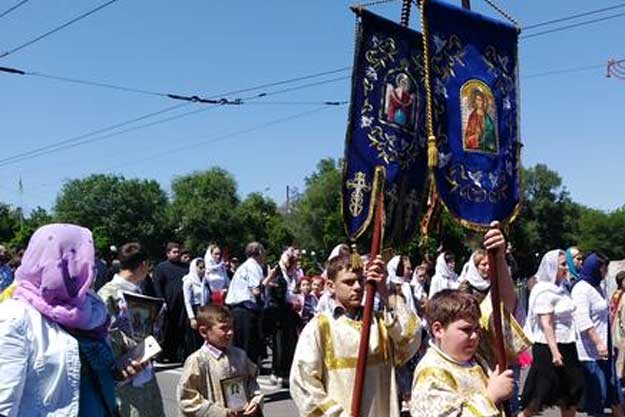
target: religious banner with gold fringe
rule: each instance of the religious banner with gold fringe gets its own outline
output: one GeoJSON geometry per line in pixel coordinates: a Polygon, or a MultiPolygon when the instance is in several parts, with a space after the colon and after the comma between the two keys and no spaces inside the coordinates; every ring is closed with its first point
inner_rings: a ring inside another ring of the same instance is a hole
{"type": "Polygon", "coordinates": [[[520,209],[520,159],[518,69],[518,28],[510,24],[498,21],[438,0],[422,0],[423,29],[427,42],[426,59],[429,63],[428,102],[426,121],[428,128],[428,162],[433,173],[436,190],[441,202],[463,225],[475,229],[484,229],[494,220],[506,223],[513,221],[520,209]]]}
{"type": "Polygon", "coordinates": [[[359,19],[358,33],[352,80],[352,92],[345,151],[342,191],[342,210],[347,236],[355,241],[367,228],[373,217],[377,192],[384,192],[385,222],[385,239],[398,241],[409,237],[416,229],[420,202],[427,175],[424,116],[425,94],[423,79],[422,39],[421,34],[362,9],[355,9],[359,19]]]}

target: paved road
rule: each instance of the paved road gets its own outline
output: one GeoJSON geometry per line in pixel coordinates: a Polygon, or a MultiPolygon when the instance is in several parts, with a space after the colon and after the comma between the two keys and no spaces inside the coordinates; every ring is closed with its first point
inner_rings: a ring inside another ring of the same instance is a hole
{"type": "MultiPolygon", "coordinates": [[[[258,380],[261,388],[265,394],[265,402],[264,413],[265,417],[298,417],[298,412],[286,389],[278,389],[273,385],[270,384],[268,376],[262,375],[258,380]]],[[[177,417],[176,401],[175,396],[176,386],[181,373],[181,368],[178,366],[162,368],[157,367],[157,376],[164,402],[166,415],[168,417],[177,417]]],[[[560,417],[559,411],[555,409],[549,409],[541,415],[545,417],[560,417]]],[[[578,414],[578,416],[584,416],[584,414],[578,414]]]]}
{"type": "MultiPolygon", "coordinates": [[[[298,417],[297,410],[286,389],[278,389],[269,382],[268,376],[261,375],[258,379],[259,384],[265,395],[264,415],[267,417],[298,417]]],[[[157,376],[165,407],[166,417],[177,417],[176,398],[176,386],[181,374],[181,367],[171,367],[161,368],[157,367],[157,376]]]]}

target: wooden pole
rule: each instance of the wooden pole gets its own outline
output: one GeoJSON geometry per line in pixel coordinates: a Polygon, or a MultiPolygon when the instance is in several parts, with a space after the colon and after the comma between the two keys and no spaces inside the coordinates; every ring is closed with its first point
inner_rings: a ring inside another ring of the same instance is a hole
{"type": "MultiPolygon", "coordinates": [[[[504,372],[507,368],[502,323],[501,304],[499,286],[499,273],[497,263],[496,255],[494,250],[488,250],[489,272],[489,279],[491,284],[490,291],[492,307],[492,317],[494,326],[495,338],[495,349],[496,361],[500,372],[504,372]]],[[[505,416],[510,417],[510,412],[509,403],[506,401],[503,405],[503,409],[505,416]]],[[[470,0],[462,0],[462,7],[469,10],[471,9],[470,0]]]]}
{"type": "MultiPolygon", "coordinates": [[[[365,286],[365,302],[362,322],[362,326],[357,365],[352,397],[351,414],[354,417],[360,417],[361,407],[361,402],[365,380],[367,355],[368,351],[370,331],[372,320],[374,299],[376,288],[373,283],[367,282],[365,286]]],[[[379,190],[376,199],[376,209],[370,255],[372,260],[376,258],[380,251],[382,236],[382,224],[384,209],[384,194],[382,190],[379,190]]]]}

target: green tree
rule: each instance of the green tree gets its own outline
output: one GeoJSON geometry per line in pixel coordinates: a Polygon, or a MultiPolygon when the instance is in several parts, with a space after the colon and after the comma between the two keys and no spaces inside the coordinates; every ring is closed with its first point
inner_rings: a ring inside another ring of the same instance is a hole
{"type": "Polygon", "coordinates": [[[7,204],[3,203],[0,203],[0,243],[8,243],[13,237],[17,230],[19,230],[19,217],[20,213],[7,204]]]}
{"type": "Polygon", "coordinates": [[[566,248],[576,243],[579,227],[579,218],[582,210],[581,206],[573,202],[568,191],[562,184],[562,179],[558,173],[550,169],[545,164],[537,164],[536,166],[523,170],[523,207],[519,217],[510,229],[510,239],[515,249],[515,254],[519,262],[520,272],[523,276],[528,276],[534,273],[543,254],[549,250],[556,248],[566,248]]]}
{"type": "Polygon", "coordinates": [[[343,224],[340,208],[341,180],[342,176],[339,163],[333,159],[329,158],[320,161],[317,165],[317,170],[305,180],[306,187],[301,197],[294,205],[291,212],[288,216],[288,224],[291,232],[301,247],[318,252],[320,258],[335,245],[347,240],[343,224]]]}
{"type": "Polygon", "coordinates": [[[25,249],[33,233],[40,227],[53,222],[53,218],[45,209],[38,207],[30,213],[30,215],[23,220],[22,226],[17,229],[9,243],[9,246],[15,250],[25,249]]]}
{"type": "Polygon", "coordinates": [[[119,245],[131,241],[138,241],[144,245],[152,257],[157,258],[162,256],[162,243],[168,234],[166,227],[166,218],[167,198],[157,181],[152,180],[126,179],[120,176],[99,174],[82,179],[70,180],[64,184],[54,206],[55,217],[59,221],[77,224],[89,228],[93,232],[96,246],[103,254],[108,252],[109,245],[119,245]]]}
{"type": "Polygon", "coordinates": [[[170,210],[170,217],[178,237],[195,255],[203,255],[209,243],[217,243],[232,253],[238,253],[239,247],[243,245],[240,224],[238,220],[236,211],[239,201],[237,194],[237,185],[232,175],[220,168],[215,167],[209,170],[178,177],[173,180],[172,187],[173,194],[170,210]]]}
{"type": "Polygon", "coordinates": [[[599,210],[586,208],[582,212],[580,220],[579,245],[582,250],[586,252],[592,250],[602,252],[611,259],[621,259],[625,258],[625,207],[608,213],[599,210]]]}
{"type": "Polygon", "coordinates": [[[259,193],[251,193],[239,205],[236,209],[236,217],[241,229],[239,247],[239,252],[241,252],[245,243],[253,241],[258,241],[263,244],[272,258],[280,255],[282,250],[293,242],[293,237],[286,225],[284,217],[279,213],[275,202],[259,193]]]}

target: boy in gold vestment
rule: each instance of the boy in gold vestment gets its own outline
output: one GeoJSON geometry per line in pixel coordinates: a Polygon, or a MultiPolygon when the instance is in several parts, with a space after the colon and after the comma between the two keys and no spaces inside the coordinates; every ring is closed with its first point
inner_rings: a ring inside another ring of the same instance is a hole
{"type": "Polygon", "coordinates": [[[415,370],[411,403],[411,417],[490,417],[501,416],[497,406],[511,395],[513,390],[513,379],[511,369],[500,373],[497,368],[488,377],[481,366],[476,362],[475,357],[480,342],[480,307],[475,297],[465,292],[454,290],[443,290],[432,298],[427,306],[426,317],[433,339],[427,352],[415,370]]]}
{"type": "MultiPolygon", "coordinates": [[[[327,273],[335,292],[336,305],[333,311],[319,314],[312,319],[301,333],[290,374],[290,393],[302,417],[350,417],[352,393],[354,383],[361,329],[362,301],[365,277],[362,271],[349,256],[341,256],[330,261],[327,273]]],[[[393,308],[388,307],[384,273],[385,265],[379,258],[367,264],[366,279],[376,283],[380,300],[384,306],[381,313],[375,315],[372,323],[361,411],[361,417],[398,417],[400,413],[394,367],[402,365],[416,353],[420,343],[419,318],[402,303],[393,308]]]]}

